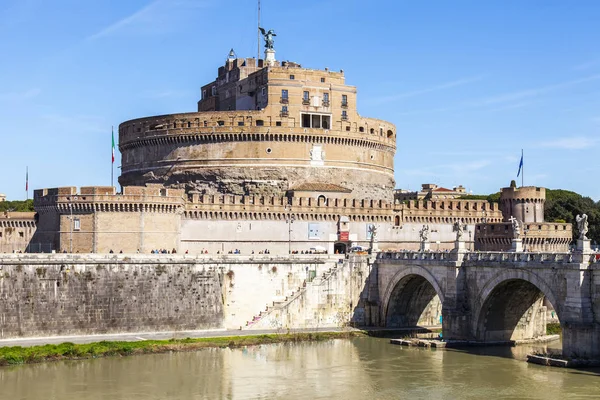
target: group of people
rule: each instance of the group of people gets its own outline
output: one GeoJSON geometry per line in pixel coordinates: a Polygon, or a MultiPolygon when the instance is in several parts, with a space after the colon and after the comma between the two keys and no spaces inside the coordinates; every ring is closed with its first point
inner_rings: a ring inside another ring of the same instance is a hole
{"type": "MultiPolygon", "coordinates": [[[[175,248],[174,247],[171,251],[164,249],[153,249],[151,252],[151,254],[176,254],[177,252],[175,248]]],[[[139,253],[139,250],[138,251],[139,253]]]]}

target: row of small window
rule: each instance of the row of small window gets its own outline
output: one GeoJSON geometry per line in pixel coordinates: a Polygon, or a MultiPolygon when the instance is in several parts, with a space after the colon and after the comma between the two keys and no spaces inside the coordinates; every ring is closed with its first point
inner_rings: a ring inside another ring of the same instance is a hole
{"type": "MultiPolygon", "coordinates": [[[[281,94],[281,101],[285,101],[289,100],[289,93],[287,89],[282,89],[281,94]]],[[[310,99],[310,92],[308,91],[303,91],[303,101],[308,102],[310,99]]],[[[348,102],[347,95],[342,95],[342,106],[344,107],[348,105],[348,102]]],[[[323,103],[329,103],[329,93],[323,93],[323,103]]]]}
{"type": "MultiPolygon", "coordinates": [[[[291,74],[289,76],[290,81],[291,80],[295,80],[295,75],[291,74]]],[[[324,77],[321,77],[320,80],[321,83],[324,83],[326,81],[324,77]]]]}

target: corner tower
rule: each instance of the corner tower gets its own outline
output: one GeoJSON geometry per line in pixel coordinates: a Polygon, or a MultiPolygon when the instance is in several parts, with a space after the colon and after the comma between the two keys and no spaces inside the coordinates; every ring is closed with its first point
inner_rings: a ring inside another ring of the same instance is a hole
{"type": "Polygon", "coordinates": [[[528,186],[517,188],[515,184],[501,190],[500,200],[504,221],[508,222],[511,216],[524,223],[544,222],[544,207],[546,194],[545,188],[541,187],[528,186]]]}
{"type": "Polygon", "coordinates": [[[392,199],[394,186],[393,163],[396,146],[396,127],[389,122],[361,117],[356,110],[356,87],[346,85],[343,71],[303,69],[298,63],[273,61],[269,63],[259,59],[230,56],[219,70],[215,80],[203,86],[197,112],[146,117],[123,122],[119,127],[119,148],[122,153],[122,174],[119,179],[120,185],[141,185],[152,183],[210,194],[220,193],[242,195],[283,195],[307,184],[336,185],[352,191],[348,197],[368,199],[392,199]]]}

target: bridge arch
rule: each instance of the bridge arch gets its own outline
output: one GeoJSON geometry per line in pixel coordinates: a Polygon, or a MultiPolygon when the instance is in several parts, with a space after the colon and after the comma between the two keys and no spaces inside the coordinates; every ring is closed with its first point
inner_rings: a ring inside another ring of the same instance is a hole
{"type": "Polygon", "coordinates": [[[418,326],[420,321],[428,321],[423,325],[430,325],[439,324],[439,319],[434,320],[432,315],[424,316],[424,313],[430,304],[435,307],[433,302],[437,298],[439,301],[439,315],[441,315],[441,306],[444,301],[444,294],[439,283],[433,274],[425,268],[421,266],[413,266],[398,271],[389,282],[385,290],[381,310],[381,321],[384,326],[389,327],[409,327],[418,326]]]}
{"type": "Polygon", "coordinates": [[[544,296],[555,309],[556,314],[561,322],[562,306],[551,285],[536,273],[520,269],[502,270],[490,279],[479,292],[475,299],[476,303],[474,308],[473,331],[477,340],[482,341],[507,341],[519,339],[528,339],[546,335],[546,328],[544,310],[541,306],[544,296]]]}

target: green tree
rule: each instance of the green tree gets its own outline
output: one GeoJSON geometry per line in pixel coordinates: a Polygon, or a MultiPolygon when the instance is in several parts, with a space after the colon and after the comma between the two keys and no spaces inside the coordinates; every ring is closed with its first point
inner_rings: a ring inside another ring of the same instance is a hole
{"type": "Polygon", "coordinates": [[[13,201],[6,201],[0,202],[0,212],[6,212],[4,211],[15,212],[30,212],[34,211],[33,204],[33,199],[28,199],[30,200],[22,201],[17,200],[13,201]]]}

